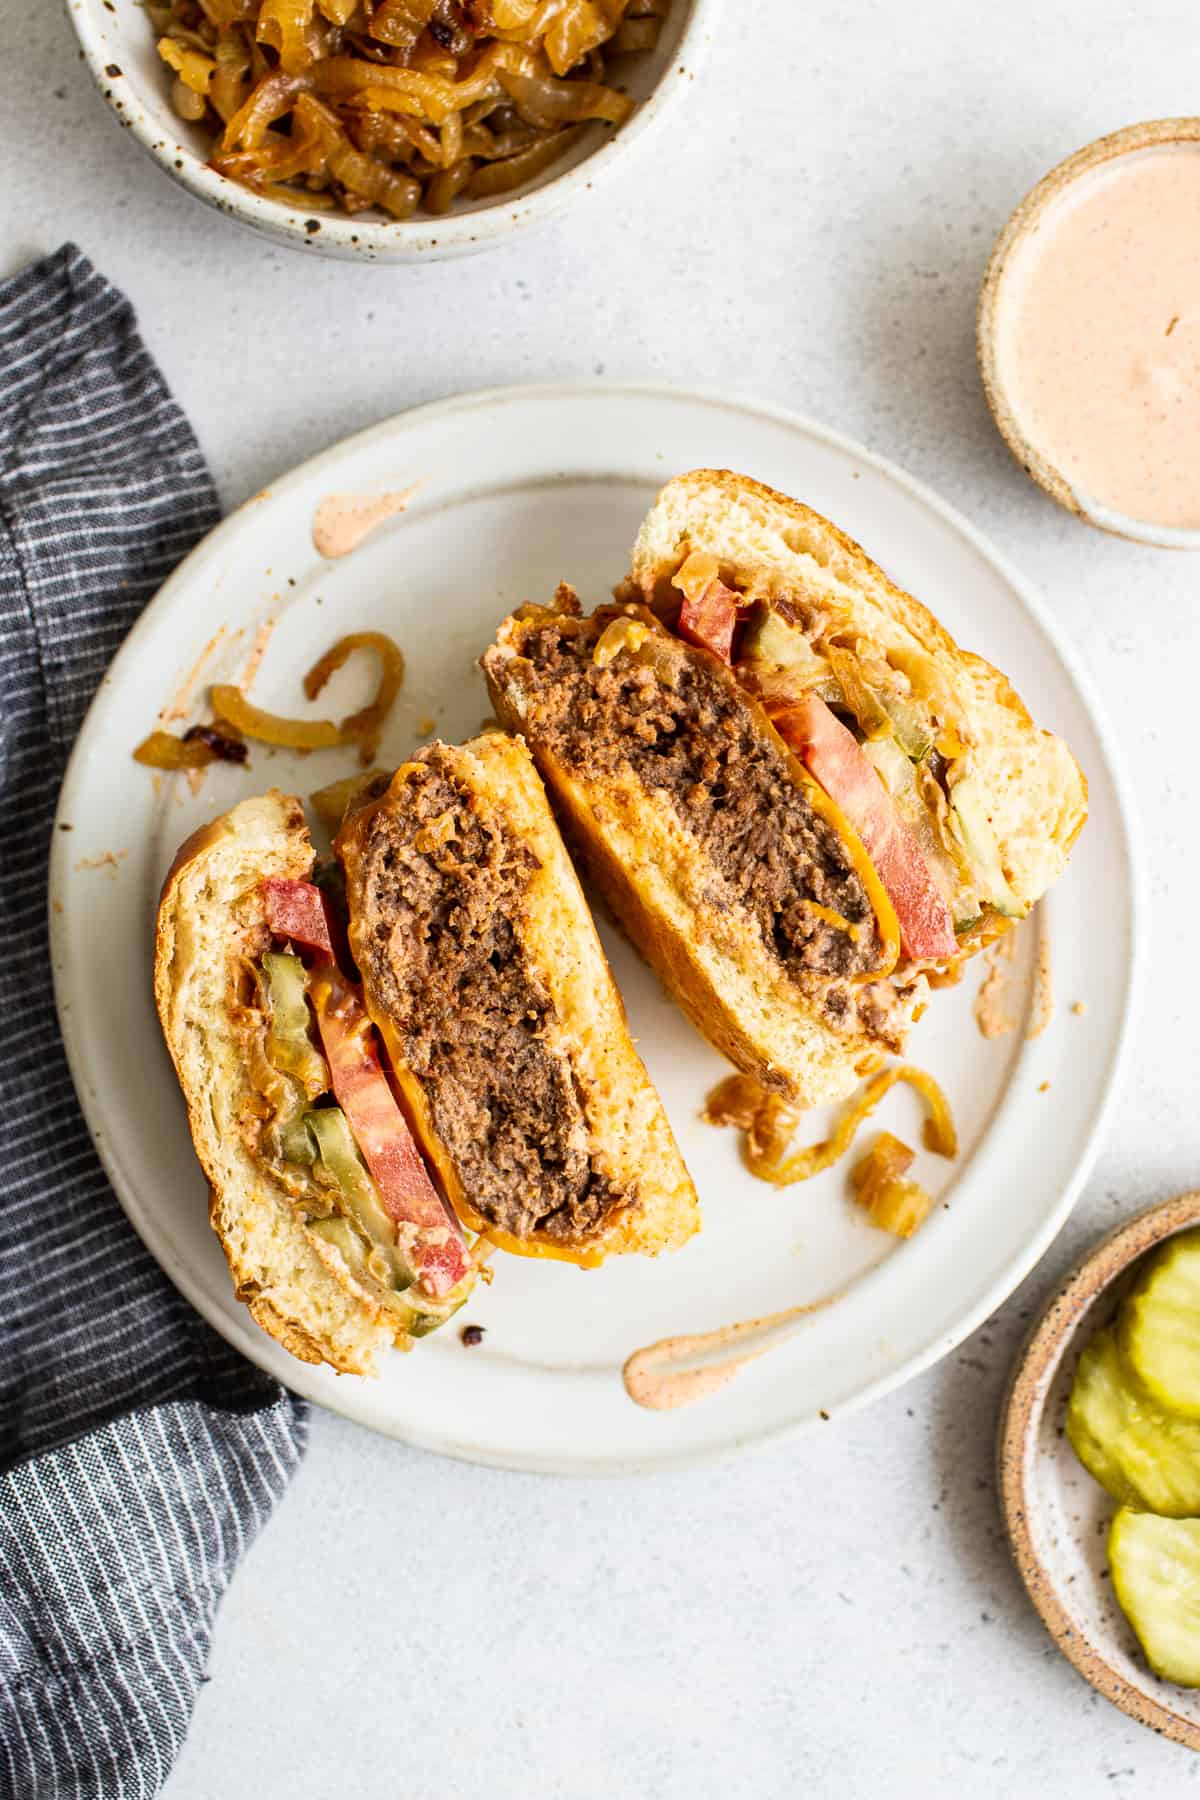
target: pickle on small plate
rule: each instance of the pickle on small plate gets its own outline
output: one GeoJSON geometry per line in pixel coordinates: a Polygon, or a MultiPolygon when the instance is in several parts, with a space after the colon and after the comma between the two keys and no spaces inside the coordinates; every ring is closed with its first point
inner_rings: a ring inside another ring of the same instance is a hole
{"type": "Polygon", "coordinates": [[[1122,1352],[1146,1389],[1163,1408],[1188,1418],[1200,1420],[1200,1232],[1194,1231],[1177,1235],[1154,1255],[1139,1283],[1124,1303],[1119,1326],[1122,1352]]]}
{"type": "Polygon", "coordinates": [[[1108,1327],[1096,1333],[1083,1351],[1072,1387],[1066,1419],[1067,1435],[1080,1462],[1116,1501],[1178,1518],[1200,1513],[1200,1422],[1168,1414],[1145,1389],[1121,1354],[1114,1328],[1108,1327]]]}
{"type": "Polygon", "coordinates": [[[1114,1518],[1109,1537],[1109,1558],[1115,1595],[1138,1639],[1152,1669],[1163,1678],[1188,1687],[1200,1687],[1200,1519],[1168,1519],[1122,1507],[1114,1518]]]}

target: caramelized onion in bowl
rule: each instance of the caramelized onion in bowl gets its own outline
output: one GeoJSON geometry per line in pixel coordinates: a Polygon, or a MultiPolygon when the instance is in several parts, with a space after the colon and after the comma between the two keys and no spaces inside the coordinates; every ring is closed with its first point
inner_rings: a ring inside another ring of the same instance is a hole
{"type": "Polygon", "coordinates": [[[164,0],[147,6],[177,116],[208,135],[210,169],[259,195],[312,211],[375,212],[402,221],[418,210],[441,216],[459,201],[506,194],[549,168],[574,145],[585,123],[624,124],[635,103],[611,81],[613,55],[652,51],[670,0],[164,0]]]}
{"type": "MultiPolygon", "coordinates": [[[[762,1087],[755,1077],[739,1074],[728,1077],[709,1093],[702,1116],[708,1124],[737,1127],[744,1132],[743,1161],[753,1175],[782,1188],[809,1179],[836,1165],[848,1151],[860,1127],[897,1082],[908,1084],[924,1101],[927,1111],[921,1138],[927,1149],[951,1160],[958,1154],[958,1138],[951,1110],[941,1086],[926,1072],[910,1064],[893,1064],[875,1072],[839,1115],[828,1138],[787,1153],[800,1116],[778,1097],[762,1087]]],[[[898,1175],[895,1167],[883,1171],[888,1178],[898,1175]]],[[[885,1133],[890,1147],[899,1141],[885,1133]]]]}

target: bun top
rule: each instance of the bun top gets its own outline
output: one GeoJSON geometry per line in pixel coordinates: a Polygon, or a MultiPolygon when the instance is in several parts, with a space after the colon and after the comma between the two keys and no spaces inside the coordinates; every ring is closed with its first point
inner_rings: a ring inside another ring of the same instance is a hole
{"type": "Polygon", "coordinates": [[[652,608],[672,599],[671,579],[690,550],[713,555],[725,583],[760,598],[785,601],[802,613],[827,618],[830,627],[865,637],[884,657],[927,656],[959,702],[969,724],[971,740],[960,773],[972,777],[981,790],[1008,881],[1020,900],[1032,905],[1064,871],[1068,851],[1087,817],[1087,780],[1062,739],[1038,727],[1005,676],[980,657],[960,648],[936,618],[912,596],[894,584],[852,539],[816,511],[752,479],[728,471],[701,469],[679,476],[664,486],[639,532],[632,551],[631,581],[652,608]]]}

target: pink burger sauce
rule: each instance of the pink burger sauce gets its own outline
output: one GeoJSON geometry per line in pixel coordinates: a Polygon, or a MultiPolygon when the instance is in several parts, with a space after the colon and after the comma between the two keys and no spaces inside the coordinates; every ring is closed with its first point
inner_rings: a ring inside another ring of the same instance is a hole
{"type": "Polygon", "coordinates": [[[1073,489],[1083,510],[1102,522],[1105,513],[1170,528],[1200,528],[1200,142],[1177,142],[1125,152],[1076,178],[1046,206],[1039,219],[1013,247],[998,294],[995,318],[997,373],[1019,430],[1073,489]]]}

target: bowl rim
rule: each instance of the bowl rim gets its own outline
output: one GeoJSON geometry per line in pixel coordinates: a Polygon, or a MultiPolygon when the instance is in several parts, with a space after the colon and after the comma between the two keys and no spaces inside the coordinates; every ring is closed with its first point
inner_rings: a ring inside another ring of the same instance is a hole
{"type": "Polygon", "coordinates": [[[1200,1751],[1200,1725],[1134,1685],[1110,1663],[1104,1651],[1084,1633],[1059,1596],[1054,1577],[1038,1553],[1029,1517],[1034,1501],[1031,1479],[1040,1425],[1049,1391],[1070,1345],[1093,1305],[1138,1259],[1173,1235],[1200,1224],[1200,1190],[1190,1190],[1147,1208],[1116,1226],[1086,1253],[1049,1302],[1015,1360],[1001,1408],[997,1447],[998,1492],[1010,1548],[1029,1597],[1058,1649],[1103,1697],[1136,1721],[1192,1750],[1200,1751]]]}
{"type": "Polygon", "coordinates": [[[993,419],[1015,460],[1032,479],[1061,506],[1092,526],[1133,541],[1161,548],[1200,549],[1200,528],[1156,525],[1082,499],[1048,457],[1029,439],[1018,423],[1000,373],[997,347],[1000,292],[1012,255],[1049,209],[1071,185],[1103,164],[1130,153],[1168,145],[1200,141],[1200,116],[1176,116],[1133,123],[1090,142],[1057,164],[1024,196],[1001,230],[991,252],[980,291],[976,320],[976,349],[983,388],[993,419]]]}
{"type": "Polygon", "coordinates": [[[99,9],[107,0],[65,0],[65,6],[93,79],[113,113],[163,171],[201,201],[241,223],[289,244],[361,262],[435,260],[498,243],[559,213],[580,190],[588,190],[672,110],[704,61],[723,0],[672,0],[686,10],[675,49],[652,88],[625,124],[613,128],[578,162],[517,199],[506,195],[475,211],[391,221],[359,215],[320,213],[258,194],[213,171],[185,141],[168,139],[149,113],[133,80],[122,70],[112,75],[111,50],[105,47],[99,9]]]}

